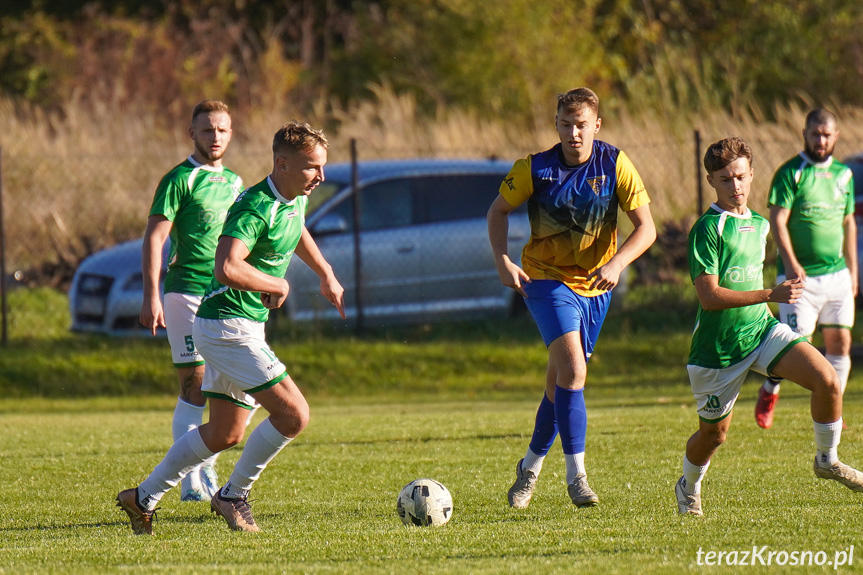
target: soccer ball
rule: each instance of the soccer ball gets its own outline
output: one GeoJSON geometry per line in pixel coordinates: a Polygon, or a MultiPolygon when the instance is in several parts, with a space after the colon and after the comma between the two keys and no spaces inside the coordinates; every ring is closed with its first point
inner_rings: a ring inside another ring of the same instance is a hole
{"type": "Polygon", "coordinates": [[[446,487],[439,482],[432,479],[425,478],[414,480],[403,487],[397,498],[397,513],[405,525],[429,526],[441,526],[447,523],[451,517],[453,509],[452,496],[446,487]]]}

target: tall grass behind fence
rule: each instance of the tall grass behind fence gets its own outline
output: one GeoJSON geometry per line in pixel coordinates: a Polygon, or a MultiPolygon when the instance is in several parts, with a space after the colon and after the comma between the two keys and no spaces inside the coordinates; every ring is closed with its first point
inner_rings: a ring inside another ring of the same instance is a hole
{"type": "MultiPolygon", "coordinates": [[[[94,111],[69,103],[63,115],[51,115],[0,99],[0,143],[4,149],[5,211],[8,270],[48,268],[71,271],[86,254],[142,234],[153,192],[161,176],[191,152],[186,118],[167,129],[164,121],[141,111],[113,109],[109,103],[94,111]]],[[[751,141],[755,154],[755,179],[750,206],[764,214],[769,183],[774,169],[801,148],[801,132],[806,109],[800,106],[776,111],[776,122],[765,122],[756,112],[733,116],[717,109],[691,117],[650,116],[606,118],[599,137],[625,150],[641,174],[653,199],[652,210],[657,223],[678,222],[696,216],[696,177],[695,129],[701,133],[702,147],[727,135],[739,135],[751,141]]],[[[421,118],[414,99],[383,86],[376,89],[375,100],[335,109],[320,104],[318,111],[300,118],[319,126],[329,126],[330,162],[348,161],[350,138],[357,138],[360,160],[405,157],[496,157],[513,160],[556,144],[552,107],[530,125],[515,124],[504,119],[487,119],[456,109],[441,110],[433,121],[421,118]]],[[[291,111],[258,110],[250,117],[234,117],[234,139],[223,161],[250,185],[262,178],[271,170],[271,136],[282,122],[299,116],[291,111]]],[[[841,135],[836,154],[840,159],[863,150],[863,109],[837,107],[841,135]]],[[[705,188],[705,204],[713,199],[712,190],[705,188]]],[[[57,272],[54,282],[62,284],[63,273],[57,272]]]]}

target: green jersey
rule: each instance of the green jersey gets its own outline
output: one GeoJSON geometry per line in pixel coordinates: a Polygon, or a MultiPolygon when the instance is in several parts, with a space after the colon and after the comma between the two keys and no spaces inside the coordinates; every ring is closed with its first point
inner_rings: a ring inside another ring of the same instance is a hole
{"type": "Polygon", "coordinates": [[[169,262],[164,284],[164,291],[196,295],[203,295],[213,276],[213,264],[218,237],[228,209],[242,190],[242,179],[226,168],[216,168],[198,164],[191,156],[164,176],[157,187],[149,215],[161,215],[171,221],[169,262]]]}
{"type": "MultiPolygon", "coordinates": [[[[308,197],[301,196],[289,201],[279,194],[269,177],[261,182],[245,190],[229,210],[221,235],[236,238],[243,242],[250,252],[245,261],[260,271],[274,277],[284,277],[290,261],[302,234],[308,197]]],[[[197,312],[198,317],[210,319],[245,318],[260,322],[267,321],[269,311],[261,302],[259,292],[251,292],[227,287],[213,278],[197,312]]]]}
{"type": "MultiPolygon", "coordinates": [[[[741,215],[726,211],[714,204],[696,222],[689,234],[689,264],[692,281],[703,274],[718,276],[719,287],[740,291],[763,290],[763,267],[769,224],[768,220],[748,209],[746,214],[741,215]]],[[[765,304],[718,310],[705,310],[699,304],[688,364],[715,369],[725,368],[742,360],[757,348],[773,326],[778,323],[765,304]]]]}
{"type": "MultiPolygon", "coordinates": [[[[854,212],[853,176],[850,168],[830,158],[821,163],[814,163],[802,152],[778,168],[773,178],[767,204],[789,209],[790,213],[787,225],[794,253],[808,276],[819,276],[845,269],[843,219],[854,212]]],[[[784,262],[778,257],[778,274],[784,275],[784,262]]]]}

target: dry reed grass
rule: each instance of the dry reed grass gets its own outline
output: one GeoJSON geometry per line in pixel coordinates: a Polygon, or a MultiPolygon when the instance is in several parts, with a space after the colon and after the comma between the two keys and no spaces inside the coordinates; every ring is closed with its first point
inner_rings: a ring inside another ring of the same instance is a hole
{"type": "MultiPolygon", "coordinates": [[[[62,117],[0,100],[0,124],[8,268],[12,270],[54,265],[73,269],[82,257],[97,249],[141,235],[154,189],[162,175],[191,151],[184,122],[170,130],[153,115],[133,110],[116,110],[107,104],[93,111],[71,103],[62,117]]],[[[631,117],[623,113],[605,120],[599,137],[625,150],[641,173],[651,195],[656,222],[680,222],[696,216],[696,178],[695,129],[701,133],[702,147],[724,136],[739,135],[749,140],[755,150],[755,181],[750,206],[764,213],[768,184],[775,167],[799,150],[806,104],[776,109],[770,123],[756,110],[731,114],[714,108],[697,115],[671,118],[655,115],[631,117]]],[[[314,125],[330,125],[330,162],[348,161],[350,138],[356,138],[361,159],[408,157],[499,157],[512,160],[554,145],[553,106],[527,126],[456,109],[440,110],[434,120],[421,119],[413,97],[396,94],[386,85],[375,88],[375,100],[334,108],[321,103],[303,118],[314,125]]],[[[270,146],[272,135],[281,123],[298,115],[290,110],[259,110],[247,117],[234,117],[234,138],[224,161],[250,185],[266,175],[271,167],[270,146]]],[[[835,106],[841,130],[838,158],[863,150],[863,109],[835,106]]],[[[704,185],[705,206],[714,197],[704,185]]]]}

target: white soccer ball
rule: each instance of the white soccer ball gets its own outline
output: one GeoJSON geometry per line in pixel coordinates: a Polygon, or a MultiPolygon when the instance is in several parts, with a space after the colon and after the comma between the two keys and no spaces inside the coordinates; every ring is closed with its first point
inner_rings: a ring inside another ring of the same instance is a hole
{"type": "Polygon", "coordinates": [[[397,498],[397,513],[405,525],[429,526],[441,526],[447,523],[451,517],[453,509],[453,503],[451,494],[445,486],[439,482],[432,479],[424,478],[412,481],[403,487],[397,498]]]}

